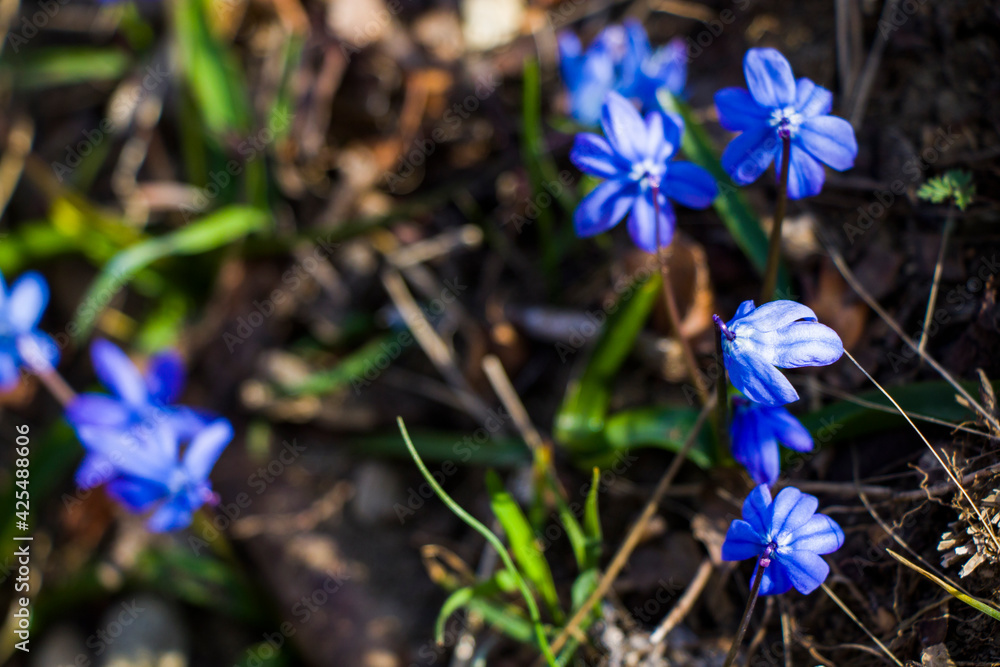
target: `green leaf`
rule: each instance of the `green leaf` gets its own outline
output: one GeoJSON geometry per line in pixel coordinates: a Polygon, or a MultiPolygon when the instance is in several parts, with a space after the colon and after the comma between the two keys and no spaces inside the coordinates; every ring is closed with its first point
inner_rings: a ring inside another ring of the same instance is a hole
{"type": "MultiPolygon", "coordinates": [[[[710,172],[719,185],[720,195],[713,201],[713,206],[738,246],[751,262],[759,274],[763,275],[767,261],[768,239],[758,219],[736,185],[724,170],[710,139],[703,126],[697,121],[688,105],[663,88],[659,91],[658,100],[664,110],[678,114],[684,119],[685,129],[682,141],[682,148],[687,157],[710,172]]],[[[783,267],[779,270],[778,285],[779,293],[789,294],[789,285],[787,273],[783,267]]]]}
{"type": "Polygon", "coordinates": [[[598,505],[598,496],[600,485],[600,470],[597,466],[593,468],[592,481],[585,503],[584,522],[584,528],[588,541],[588,550],[585,569],[597,568],[602,550],[603,538],[598,505]]]}
{"type": "Polygon", "coordinates": [[[917,194],[920,199],[939,204],[952,201],[959,209],[964,211],[974,198],[976,189],[972,181],[972,173],[962,170],[949,170],[944,175],[931,178],[920,187],[917,194]]]}
{"type": "MultiPolygon", "coordinates": [[[[230,206],[208,215],[175,232],[143,241],[124,250],[107,262],[83,299],[83,303],[104,304],[123,287],[141,270],[156,261],[168,257],[201,254],[228,244],[265,227],[271,218],[268,212],[245,206],[230,206]]],[[[103,310],[103,306],[79,310],[74,323],[77,328],[76,341],[84,340],[89,334],[97,318],[103,310]]]]}
{"type": "MultiPolygon", "coordinates": [[[[800,417],[801,423],[812,433],[818,444],[835,442],[906,426],[906,421],[878,389],[857,394],[856,400],[880,406],[884,409],[868,407],[849,401],[838,401],[800,417]]],[[[956,402],[954,387],[943,381],[912,383],[886,389],[907,413],[912,413],[916,422],[921,415],[953,423],[960,423],[970,418],[970,411],[956,402]]],[[[962,382],[971,393],[977,391],[977,384],[962,382]]]]}
{"type": "MultiPolygon", "coordinates": [[[[627,452],[631,449],[649,447],[665,449],[676,453],[682,449],[685,440],[698,418],[700,412],[692,408],[682,407],[645,407],[619,412],[608,419],[605,431],[609,452],[627,452]]],[[[714,446],[709,429],[702,429],[696,441],[687,454],[688,459],[703,469],[710,469],[715,463],[714,446]]]]}
{"type": "MultiPolygon", "coordinates": [[[[468,606],[476,599],[487,601],[492,597],[500,593],[509,593],[516,592],[516,585],[506,570],[499,570],[491,578],[474,586],[468,586],[457,589],[451,593],[442,606],[435,624],[435,635],[437,643],[443,643],[444,639],[445,624],[450,616],[461,608],[468,606]]],[[[526,641],[530,642],[532,630],[530,624],[526,624],[527,631],[526,641]]]]}
{"type": "Polygon", "coordinates": [[[228,134],[245,132],[250,126],[249,99],[236,58],[221,41],[212,34],[209,28],[208,4],[199,0],[178,0],[172,3],[174,26],[173,33],[178,41],[175,51],[204,122],[211,132],[220,138],[228,134]]]}
{"type": "Polygon", "coordinates": [[[557,512],[571,546],[577,566],[582,569],[586,567],[588,547],[588,539],[583,528],[570,507],[560,493],[553,480],[549,478],[549,485],[556,499],[557,512]]]}
{"type": "Polygon", "coordinates": [[[562,622],[562,615],[552,574],[543,552],[540,548],[527,518],[514,498],[504,487],[498,475],[491,470],[487,472],[486,482],[492,508],[495,515],[505,532],[515,561],[520,567],[526,578],[539,593],[557,622],[562,622]]]}
{"type": "Polygon", "coordinates": [[[129,54],[119,48],[97,47],[74,47],[58,46],[33,49],[16,58],[5,59],[3,69],[8,73],[12,69],[14,77],[14,87],[21,89],[37,89],[95,81],[116,80],[124,76],[130,65],[131,61],[129,54]]]}
{"type": "Polygon", "coordinates": [[[309,375],[296,384],[280,387],[283,393],[292,396],[325,395],[336,391],[358,380],[368,382],[365,378],[365,372],[372,368],[383,370],[383,366],[376,365],[387,358],[386,349],[390,344],[404,350],[400,343],[393,340],[396,336],[386,334],[377,338],[345,358],[332,368],[317,371],[309,375]]]}
{"type": "Polygon", "coordinates": [[[629,288],[618,300],[615,311],[608,318],[595,347],[580,378],[570,383],[555,420],[554,433],[557,440],[574,456],[602,453],[606,445],[603,434],[613,380],[634,345],[652,310],[662,282],[658,273],[644,282],[629,288]]]}

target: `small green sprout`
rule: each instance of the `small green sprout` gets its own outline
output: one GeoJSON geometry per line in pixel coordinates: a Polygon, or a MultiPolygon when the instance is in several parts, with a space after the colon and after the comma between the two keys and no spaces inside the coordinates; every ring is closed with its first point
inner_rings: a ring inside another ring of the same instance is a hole
{"type": "Polygon", "coordinates": [[[922,185],[916,194],[920,199],[938,204],[944,203],[950,200],[961,210],[965,210],[975,196],[975,186],[972,182],[972,174],[966,171],[958,170],[949,170],[942,176],[932,178],[922,185]]]}

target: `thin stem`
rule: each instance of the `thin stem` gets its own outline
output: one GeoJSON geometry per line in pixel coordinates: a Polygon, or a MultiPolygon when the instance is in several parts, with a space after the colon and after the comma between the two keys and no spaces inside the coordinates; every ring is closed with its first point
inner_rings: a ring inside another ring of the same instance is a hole
{"type": "Polygon", "coordinates": [[[75,392],[55,369],[51,369],[47,371],[37,373],[37,376],[42,383],[63,407],[66,407],[77,397],[75,392]]]}
{"type": "Polygon", "coordinates": [[[903,663],[868,629],[835,593],[824,583],[820,585],[822,589],[846,615],[868,635],[897,666],[904,667],[903,663]]]}
{"type": "Polygon", "coordinates": [[[729,417],[728,394],[728,384],[724,361],[724,354],[722,344],[722,332],[716,332],[716,360],[718,372],[718,379],[716,383],[716,400],[717,440],[720,454],[730,452],[729,432],[728,427],[729,417]]]}
{"type": "Polygon", "coordinates": [[[931,321],[934,315],[934,310],[939,290],[940,281],[943,267],[944,257],[950,236],[955,226],[955,208],[953,203],[949,211],[942,234],[942,238],[932,280],[932,284],[920,339],[917,351],[922,357],[925,353],[931,321]]]}
{"type": "Polygon", "coordinates": [[[446,493],[425,465],[412,442],[402,418],[397,416],[397,422],[405,443],[412,457],[423,475],[434,491],[457,516],[483,536],[496,550],[525,600],[534,629],[540,650],[550,667],[558,667],[558,663],[545,635],[537,605],[531,592],[500,539],[488,528],[468,513],[446,493]]]}
{"type": "Polygon", "coordinates": [[[787,187],[790,168],[790,137],[782,134],[782,143],[781,172],[778,176],[778,194],[771,233],[763,286],[760,299],[760,304],[769,302],[773,297],[777,282],[777,278],[781,255],[782,226],[785,215],[787,200],[787,187]]]}
{"type": "Polygon", "coordinates": [[[681,318],[674,294],[670,277],[668,248],[660,244],[660,224],[659,185],[652,185],[652,194],[654,205],[654,222],[656,230],[657,253],[662,279],[662,291],[672,333],[676,338],[681,346],[685,364],[692,381],[703,405],[707,403],[709,394],[700,374],[690,341],[683,334],[681,330],[681,318]]]}
{"type": "Polygon", "coordinates": [[[759,561],[755,570],[755,579],[745,611],[742,618],[740,626],[724,663],[722,667],[730,667],[734,662],[738,652],[740,645],[748,627],[750,619],[758,597],[763,576],[763,571],[765,567],[762,561],[759,561]]]}

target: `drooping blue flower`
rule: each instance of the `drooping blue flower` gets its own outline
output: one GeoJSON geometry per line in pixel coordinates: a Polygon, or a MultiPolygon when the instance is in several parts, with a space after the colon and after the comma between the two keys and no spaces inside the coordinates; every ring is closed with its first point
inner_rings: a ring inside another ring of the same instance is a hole
{"type": "Polygon", "coordinates": [[[569,91],[571,112],[576,119],[587,125],[596,125],[600,119],[601,110],[608,93],[614,91],[628,98],[639,99],[645,112],[658,108],[656,92],[664,86],[676,95],[681,95],[686,84],[687,68],[687,52],[682,40],[676,39],[665,46],[655,50],[651,48],[645,30],[637,20],[629,19],[622,25],[607,25],[584,52],[578,37],[570,31],[562,31],[558,36],[561,69],[564,81],[569,91]]]}
{"type": "Polygon", "coordinates": [[[607,179],[586,196],[579,205],[574,216],[575,230],[580,237],[590,237],[608,230],[629,214],[628,230],[636,245],[647,252],[656,253],[658,239],[661,246],[670,245],[675,225],[675,215],[668,198],[688,207],[702,209],[710,205],[717,194],[717,184],[707,171],[689,162],[669,160],[679,148],[684,123],[679,117],[652,110],[644,119],[630,102],[615,92],[608,94],[602,115],[602,127],[607,138],[584,132],[577,136],[569,157],[581,171],[607,179]],[[658,193],[658,211],[653,199],[654,191],[658,193]]]}
{"type": "Polygon", "coordinates": [[[88,451],[76,474],[77,484],[83,488],[91,488],[104,482],[114,475],[114,465],[102,456],[101,451],[108,444],[91,442],[94,437],[110,439],[119,451],[137,451],[147,446],[148,439],[161,424],[166,424],[182,440],[189,439],[215,417],[207,413],[173,404],[183,389],[184,371],[180,357],[171,351],[152,357],[144,377],[124,352],[106,340],[98,339],[91,345],[91,355],[96,374],[103,385],[111,391],[112,395],[88,393],[79,395],[67,406],[65,416],[88,451]]]}
{"type": "Polygon", "coordinates": [[[58,348],[50,336],[38,330],[38,324],[49,301],[49,289],[43,277],[36,272],[27,272],[20,277],[8,291],[5,281],[0,274],[0,392],[9,391],[18,384],[21,367],[36,370],[58,362],[58,348]]]}
{"type": "Polygon", "coordinates": [[[208,476],[220,455],[233,437],[233,428],[227,420],[220,418],[193,433],[190,437],[180,437],[170,422],[160,422],[136,443],[127,446],[119,437],[117,429],[99,425],[85,425],[78,428],[85,445],[96,455],[113,466],[113,473],[108,483],[108,492],[133,512],[152,511],[147,524],[151,531],[158,532],[177,530],[190,525],[194,512],[204,504],[217,502],[208,476]],[[186,444],[186,448],[181,454],[181,446],[186,444]]]}
{"type": "Polygon", "coordinates": [[[829,566],[821,556],[836,551],[844,544],[844,533],[838,524],[828,516],[816,513],[819,500],[792,487],[783,488],[773,501],[768,487],[763,484],[754,489],[743,503],[743,520],[734,520],[727,533],[722,549],[722,560],[735,561],[756,558],[764,566],[760,590],[761,595],[781,594],[793,587],[807,595],[821,585],[829,574],[829,566]]]}
{"type": "Polygon", "coordinates": [[[779,442],[792,450],[803,452],[812,451],[814,444],[811,435],[797,419],[783,407],[769,407],[737,397],[733,403],[733,413],[730,432],[733,458],[745,467],[753,480],[759,484],[774,485],[780,473],[780,455],[778,446],[779,442]]]}
{"type": "Polygon", "coordinates": [[[744,72],[749,90],[741,88],[727,88],[716,92],[715,101],[722,127],[740,133],[723,152],[722,165],[737,184],[744,185],[755,181],[774,160],[777,174],[781,171],[782,137],[787,135],[791,140],[788,196],[793,200],[819,194],[825,179],[823,163],[840,172],[851,168],[857,155],[857,143],[853,129],[847,121],[829,114],[832,106],[832,93],[806,78],[794,79],[790,64],[778,51],[768,48],[754,48],[747,52],[744,61],[744,72]]]}
{"type": "Polygon", "coordinates": [[[844,352],[842,341],[834,330],[818,322],[815,313],[804,305],[788,300],[773,301],[756,308],[752,300],[742,302],[731,320],[724,324],[717,314],[712,317],[720,330],[725,366],[732,384],[750,400],[768,406],[779,406],[798,400],[799,396],[788,380],[776,368],[793,368],[828,365],[838,360],[844,352]]]}

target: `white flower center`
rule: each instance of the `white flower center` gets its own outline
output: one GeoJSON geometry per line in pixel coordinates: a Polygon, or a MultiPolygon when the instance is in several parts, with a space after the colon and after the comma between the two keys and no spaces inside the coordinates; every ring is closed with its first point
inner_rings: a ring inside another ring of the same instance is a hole
{"type": "Polygon", "coordinates": [[[790,136],[795,136],[804,120],[802,114],[796,111],[793,107],[790,106],[779,109],[775,109],[772,113],[769,123],[772,127],[787,129],[790,136]]]}
{"type": "Polygon", "coordinates": [[[630,180],[639,181],[645,185],[647,181],[654,185],[659,185],[665,170],[664,165],[660,164],[656,164],[653,160],[646,158],[642,162],[633,164],[630,174],[630,180]]]}

